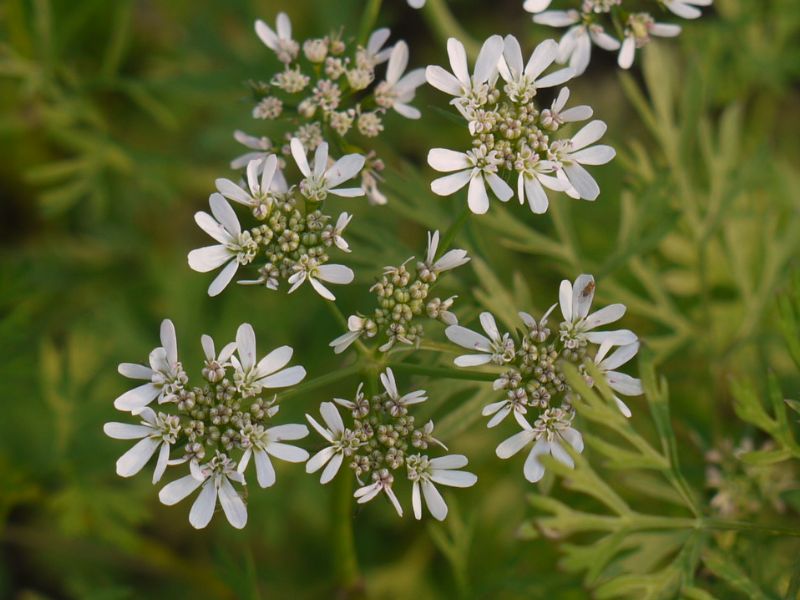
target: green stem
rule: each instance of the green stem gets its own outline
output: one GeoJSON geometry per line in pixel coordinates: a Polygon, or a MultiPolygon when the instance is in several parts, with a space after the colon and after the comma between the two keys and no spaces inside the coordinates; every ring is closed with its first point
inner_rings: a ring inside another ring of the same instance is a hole
{"type": "Polygon", "coordinates": [[[452,37],[456,38],[464,44],[468,56],[473,60],[475,60],[480,49],[480,44],[469,35],[461,26],[450,11],[446,4],[445,0],[427,0],[422,12],[425,19],[428,25],[440,39],[442,42],[446,42],[447,38],[452,37]]]}
{"type": "Polygon", "coordinates": [[[396,363],[387,365],[395,371],[421,375],[425,375],[444,378],[477,381],[484,381],[488,382],[496,380],[499,374],[492,373],[459,370],[443,367],[430,367],[421,365],[406,363],[396,363]]]}
{"type": "Polygon", "coordinates": [[[371,31],[373,30],[379,14],[382,2],[382,0],[368,0],[360,22],[358,40],[359,45],[365,46],[371,31]]]}
{"type": "Polygon", "coordinates": [[[711,518],[704,518],[701,522],[706,529],[756,532],[771,535],[794,537],[800,537],[800,530],[780,527],[766,526],[753,523],[738,521],[729,521],[721,519],[711,518]]]}
{"type": "Polygon", "coordinates": [[[334,556],[337,581],[342,593],[342,597],[350,598],[363,595],[363,584],[359,569],[353,530],[353,498],[352,494],[353,482],[353,473],[349,468],[345,468],[340,471],[335,483],[333,491],[334,539],[335,549],[334,556]]]}
{"type": "Polygon", "coordinates": [[[354,364],[347,367],[341,368],[322,376],[308,380],[303,383],[281,393],[279,398],[282,403],[288,398],[304,393],[309,392],[346,378],[359,372],[360,367],[354,364]]]}
{"type": "Polygon", "coordinates": [[[447,250],[457,234],[459,233],[469,216],[470,212],[468,205],[464,205],[461,213],[445,232],[440,241],[439,248],[439,252],[442,253],[447,250]]]}

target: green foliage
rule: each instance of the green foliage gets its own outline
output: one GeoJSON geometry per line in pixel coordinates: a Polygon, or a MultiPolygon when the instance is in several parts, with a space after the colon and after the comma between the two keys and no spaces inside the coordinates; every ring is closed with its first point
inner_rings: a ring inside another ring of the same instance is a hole
{"type": "MultiPolygon", "coordinates": [[[[484,307],[510,323],[518,310],[543,311],[533,300],[552,297],[558,279],[592,271],[602,300],[628,304],[625,326],[640,332],[651,353],[640,366],[647,392],[630,421],[618,415],[604,387],[582,389],[579,415],[588,446],[572,472],[550,460],[551,475],[535,488],[523,480],[517,466],[494,457],[495,436],[483,429],[479,410],[492,397],[489,384],[451,377],[454,350],[435,329],[400,377],[430,392],[425,408],[443,436],[470,456],[480,483],[450,502],[451,517],[445,525],[399,521],[380,507],[348,515],[363,578],[348,590],[378,598],[575,598],[597,597],[792,598],[800,591],[796,533],[800,528],[797,476],[800,367],[800,279],[793,278],[800,243],[798,82],[800,6],[795,0],[715,0],[714,16],[686,24],[682,37],[649,46],[630,75],[598,60],[571,88],[577,102],[592,104],[620,156],[597,173],[603,193],[595,204],[557,198],[546,216],[496,204],[484,218],[469,217],[454,242],[474,255],[471,265],[451,274],[462,321],[469,324],[484,307]],[[720,490],[707,488],[708,453],[744,438],[754,443],[732,463],[745,474],[736,479],[720,466],[723,481],[748,482],[750,487],[730,487],[754,510],[733,516],[719,514],[720,490]]],[[[206,2],[7,0],[0,2],[0,332],[3,417],[0,421],[0,597],[129,598],[325,598],[342,591],[335,539],[340,521],[332,491],[298,469],[278,471],[278,488],[250,502],[251,525],[241,534],[217,525],[200,535],[188,528],[183,511],[160,506],[148,481],[119,480],[113,473],[120,446],[102,436],[102,423],[116,418],[110,402],[125,388],[116,363],[147,356],[162,318],[172,317],[185,340],[186,364],[197,362],[201,333],[227,338],[248,319],[267,343],[291,344],[310,379],[289,395],[281,411],[296,419],[317,402],[352,393],[361,369],[326,348],[342,329],[310,291],[287,296],[235,288],[213,302],[204,297],[207,280],[187,268],[185,253],[205,242],[191,219],[239,149],[229,134],[250,124],[246,80],[269,77],[277,64],[252,32],[252,20],[288,10],[301,37],[343,28],[355,36],[366,2],[206,2]]],[[[424,246],[425,228],[445,231],[462,216],[465,199],[432,196],[425,152],[464,135],[434,92],[422,91],[418,103],[425,117],[418,125],[387,127],[392,137],[377,139],[376,149],[386,161],[387,208],[341,200],[337,208],[355,213],[350,240],[357,284],[340,294],[340,306],[356,310],[381,266],[398,263],[424,246]]],[[[412,66],[443,63],[449,13],[473,40],[495,33],[517,33],[526,47],[555,33],[522,17],[521,0],[433,2],[420,14],[399,1],[383,3],[378,21],[409,42],[412,66]]]]}

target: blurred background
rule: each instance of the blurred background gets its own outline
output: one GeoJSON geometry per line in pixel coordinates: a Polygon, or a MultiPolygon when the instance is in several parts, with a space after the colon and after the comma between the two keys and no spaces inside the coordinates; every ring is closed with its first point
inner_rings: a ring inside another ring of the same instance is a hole
{"type": "MultiPolygon", "coordinates": [[[[186,252],[207,242],[191,216],[205,206],[215,178],[232,176],[227,163],[241,151],[231,132],[269,133],[251,118],[247,80],[269,78],[279,64],[252,32],[256,17],[272,23],[278,10],[288,11],[298,40],[344,29],[345,39],[357,35],[363,1],[233,0],[226,2],[119,0],[2,0],[0,9],[0,326],[0,598],[321,598],[337,596],[330,490],[295,466],[279,465],[277,486],[249,497],[249,526],[240,533],[219,517],[202,533],[188,527],[188,505],[162,507],[147,476],[120,480],[113,467],[125,444],[104,437],[102,423],[118,418],[111,403],[129,384],[115,370],[120,361],[142,362],[157,343],[158,323],[167,316],[175,322],[184,365],[201,364],[200,334],[231,340],[239,322],[253,322],[262,350],[289,343],[312,379],[343,366],[326,345],[341,332],[334,318],[309,288],[294,294],[233,286],[215,300],[206,296],[209,277],[188,270],[186,252]]],[[[618,160],[593,170],[603,192],[595,204],[559,198],[546,216],[535,216],[512,202],[470,222],[457,242],[479,256],[449,284],[460,294],[462,323],[487,306],[508,320],[515,309],[541,312],[557,299],[558,280],[591,271],[598,278],[598,299],[630,306],[624,324],[641,334],[670,386],[673,423],[688,480],[710,502],[707,452],[749,439],[759,448],[764,437],[735,415],[731,382],[745,382],[758,396],[770,372],[787,397],[796,399],[800,381],[781,334],[779,297],[790,301],[800,235],[800,7],[795,0],[718,0],[676,40],[658,40],[627,74],[618,72],[613,55],[596,50],[588,72],[572,84],[573,102],[590,104],[609,127],[605,140],[619,150],[618,160]]],[[[448,497],[452,513],[446,524],[396,518],[388,503],[374,502],[353,516],[365,593],[374,598],[583,598],[589,595],[580,575],[558,564],[557,544],[536,534],[520,459],[500,462],[492,452],[503,434],[485,429],[477,408],[489,397],[472,383],[404,379],[402,385],[424,384],[434,401],[425,410],[439,421],[452,450],[469,454],[480,485],[448,497]]],[[[393,114],[375,147],[386,162],[387,207],[371,207],[363,200],[335,200],[334,206],[356,213],[348,238],[358,281],[336,295],[345,315],[372,306],[366,290],[381,267],[423,252],[426,228],[446,229],[466,198],[432,196],[425,156],[429,147],[465,147],[465,128],[444,116],[445,97],[423,88],[416,99],[424,120],[410,123],[393,114]]],[[[563,32],[533,24],[518,0],[453,0],[448,6],[466,32],[479,41],[494,33],[515,33],[525,49],[563,32]]],[[[377,23],[409,43],[412,67],[445,63],[444,41],[431,13],[414,12],[401,0],[386,0],[377,23]]],[[[795,470],[784,463],[781,488],[737,491],[749,502],[736,517],[800,526],[795,470]]],[[[798,545],[772,540],[771,552],[751,553],[745,571],[767,580],[767,596],[787,587],[798,545]]],[[[350,397],[358,380],[287,400],[281,411],[288,422],[333,396],[350,397]]],[[[634,424],[647,435],[653,431],[646,410],[633,403],[634,424]]],[[[747,590],[720,587],[719,598],[752,597],[747,590]]]]}

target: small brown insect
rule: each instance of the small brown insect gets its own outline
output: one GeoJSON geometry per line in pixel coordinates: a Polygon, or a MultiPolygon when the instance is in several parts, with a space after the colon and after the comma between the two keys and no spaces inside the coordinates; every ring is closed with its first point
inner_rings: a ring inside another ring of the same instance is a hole
{"type": "Polygon", "coordinates": [[[581,296],[584,298],[593,295],[595,288],[595,284],[594,280],[591,280],[583,289],[581,292],[581,296]]]}

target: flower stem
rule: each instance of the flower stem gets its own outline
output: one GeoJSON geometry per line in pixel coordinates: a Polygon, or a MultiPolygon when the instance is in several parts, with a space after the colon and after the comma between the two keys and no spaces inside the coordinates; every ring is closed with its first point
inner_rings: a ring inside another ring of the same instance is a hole
{"type": "Polygon", "coordinates": [[[368,0],[360,22],[358,40],[359,45],[365,46],[370,33],[374,27],[381,8],[382,0],[368,0]]]}
{"type": "Polygon", "coordinates": [[[447,250],[454,239],[463,227],[470,213],[469,207],[465,204],[462,211],[456,219],[447,230],[442,237],[439,247],[439,252],[443,253],[447,250]]]}
{"type": "Polygon", "coordinates": [[[701,521],[707,529],[745,531],[772,535],[794,537],[800,537],[800,530],[781,527],[766,526],[748,522],[738,521],[729,521],[721,519],[711,518],[706,518],[701,521]]]}
{"type": "Polygon", "coordinates": [[[452,379],[479,381],[493,381],[498,378],[498,374],[485,372],[479,372],[464,370],[460,370],[444,367],[432,367],[401,362],[387,365],[397,371],[407,373],[452,379]]]}
{"type": "Polygon", "coordinates": [[[353,531],[353,517],[352,510],[353,498],[352,494],[353,482],[353,474],[349,468],[343,468],[336,479],[333,491],[334,538],[335,550],[334,554],[337,582],[343,597],[352,598],[363,596],[363,582],[360,575],[353,531]]]}
{"type": "Polygon", "coordinates": [[[456,38],[462,42],[468,55],[472,60],[476,59],[481,45],[469,35],[461,26],[450,11],[445,0],[428,0],[422,10],[423,16],[430,27],[443,43],[450,37],[456,38]]]}
{"type": "Polygon", "coordinates": [[[331,372],[321,376],[308,380],[303,383],[283,392],[278,395],[281,402],[293,396],[318,389],[358,373],[361,368],[355,364],[331,372]]]}

